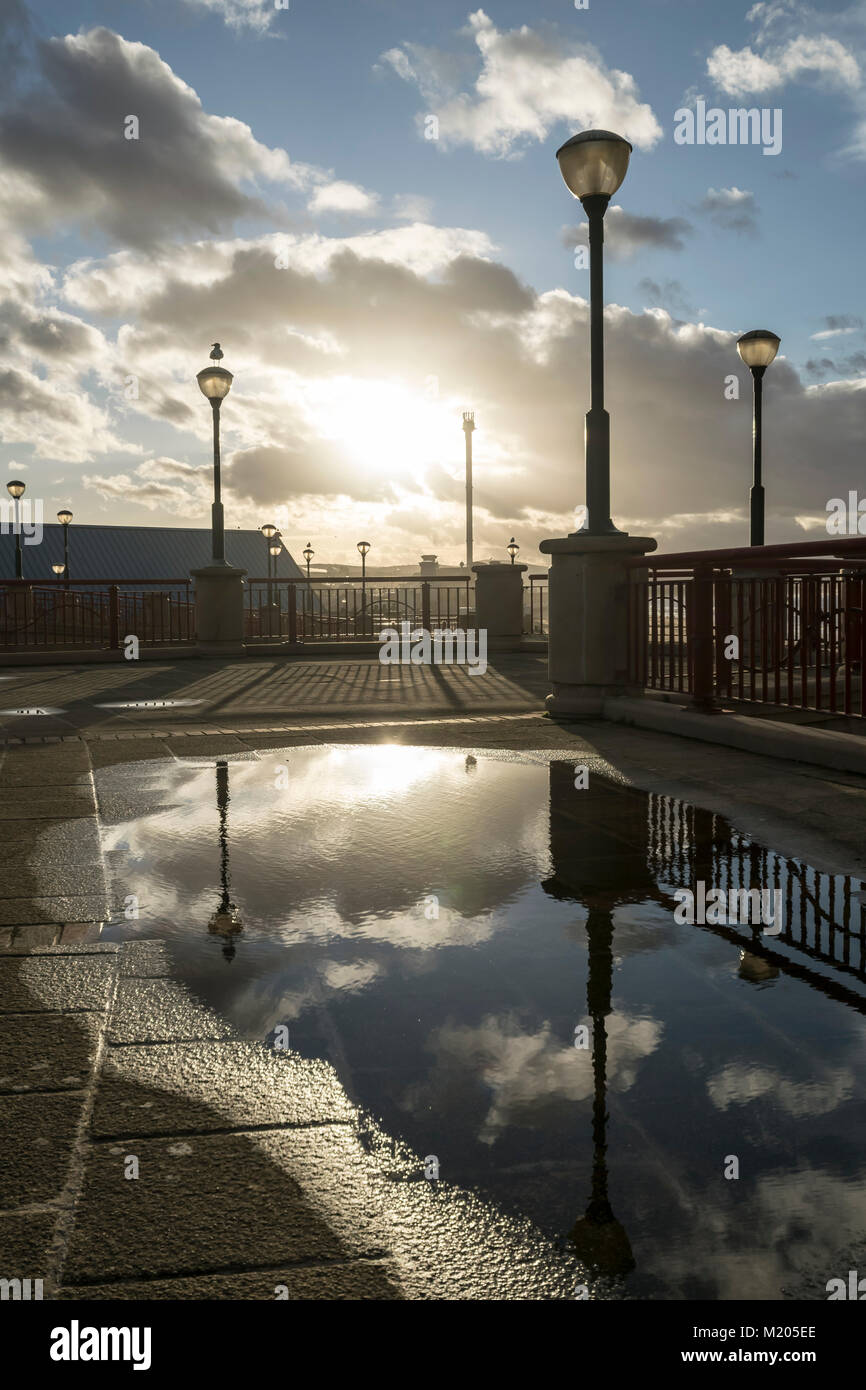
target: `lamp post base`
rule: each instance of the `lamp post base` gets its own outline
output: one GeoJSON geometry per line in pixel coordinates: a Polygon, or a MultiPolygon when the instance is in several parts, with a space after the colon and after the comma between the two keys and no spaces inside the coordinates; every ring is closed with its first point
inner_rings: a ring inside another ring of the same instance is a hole
{"type": "Polygon", "coordinates": [[[244,655],[244,579],[246,571],[234,567],[223,561],[216,561],[209,565],[190,572],[195,582],[195,593],[197,649],[201,655],[214,656],[244,655]]]}
{"type": "Polygon", "coordinates": [[[552,690],[546,701],[549,714],[573,718],[601,717],[606,697],[643,693],[629,671],[629,557],[653,552],[658,546],[654,538],[629,536],[622,533],[594,534],[584,531],[566,537],[543,541],[539,548],[552,559],[549,575],[549,649],[548,672],[552,690]]]}

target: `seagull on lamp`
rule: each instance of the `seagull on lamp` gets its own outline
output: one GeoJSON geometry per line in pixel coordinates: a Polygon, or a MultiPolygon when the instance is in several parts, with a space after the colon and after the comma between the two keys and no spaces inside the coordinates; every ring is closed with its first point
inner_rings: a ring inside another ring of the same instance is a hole
{"type": "Polygon", "coordinates": [[[212,344],[212,349],[209,355],[211,360],[218,362],[222,359],[224,355],[221,349],[219,341],[212,344]]]}

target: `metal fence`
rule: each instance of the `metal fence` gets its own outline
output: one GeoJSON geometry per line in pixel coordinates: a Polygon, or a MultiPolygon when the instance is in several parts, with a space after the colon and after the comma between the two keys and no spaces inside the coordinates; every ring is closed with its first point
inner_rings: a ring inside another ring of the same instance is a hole
{"type": "Polygon", "coordinates": [[[381,629],[409,622],[413,629],[466,629],[475,626],[473,579],[400,577],[370,578],[365,582],[352,578],[314,579],[247,579],[245,595],[245,640],[300,642],[377,640],[381,629]]]}
{"type": "Polygon", "coordinates": [[[119,649],[127,636],[134,635],[142,646],[161,646],[190,643],[195,640],[195,612],[190,579],[156,581],[77,581],[67,587],[64,581],[6,581],[0,588],[0,650],[30,650],[119,649]]]}
{"type": "Polygon", "coordinates": [[[866,538],[832,542],[644,557],[632,562],[629,635],[630,678],[651,689],[689,693],[695,706],[712,709],[719,699],[784,706],[861,718],[866,717],[866,690],[862,677],[866,646],[866,538]]]}
{"type": "MultiPolygon", "coordinates": [[[[866,909],[861,881],[855,877],[823,872],[763,847],[741,834],[722,816],[664,794],[648,794],[648,860],[662,882],[691,888],[699,879],[728,896],[734,891],[761,889],[780,894],[780,931],[756,938],[773,951],[780,944],[792,949],[796,957],[806,957],[866,986],[866,909]]],[[[756,933],[748,926],[739,925],[724,933],[741,939],[741,946],[748,951],[756,933]]]]}

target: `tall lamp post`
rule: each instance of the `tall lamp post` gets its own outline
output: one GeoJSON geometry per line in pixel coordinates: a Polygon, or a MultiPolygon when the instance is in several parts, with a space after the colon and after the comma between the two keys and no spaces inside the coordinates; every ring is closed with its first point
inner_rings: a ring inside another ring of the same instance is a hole
{"type": "Polygon", "coordinates": [[[57,512],[57,519],[63,528],[64,556],[64,573],[66,581],[66,586],[68,589],[69,575],[69,549],[68,544],[69,526],[73,518],[72,512],[68,508],[64,508],[57,512]]]}
{"type": "MultiPolygon", "coordinates": [[[[283,546],[278,532],[269,546],[269,559],[272,565],[273,579],[277,579],[277,561],[283,546]]],[[[269,598],[269,635],[273,635],[272,628],[273,600],[272,595],[269,598]]],[[[279,630],[280,625],[278,622],[278,635],[280,635],[279,630]]]]}
{"type": "Polygon", "coordinates": [[[570,192],[581,201],[589,223],[590,287],[591,397],[589,411],[586,416],[585,451],[587,516],[584,530],[593,535],[619,532],[610,518],[610,443],[609,416],[604,406],[603,250],[604,218],[610,199],[625,179],[632,147],[624,138],[608,131],[592,130],[573,135],[557,152],[560,170],[570,192]]]}
{"type": "Polygon", "coordinates": [[[267,568],[266,572],[267,578],[266,597],[269,613],[272,600],[271,571],[271,556],[272,552],[270,546],[272,538],[277,535],[278,529],[274,524],[264,524],[260,529],[262,534],[266,541],[266,562],[267,568]]]}
{"type": "Polygon", "coordinates": [[[19,508],[20,499],[26,488],[26,484],[19,480],[10,480],[7,484],[7,489],[14,502],[14,528],[16,541],[15,564],[15,576],[17,580],[23,578],[23,569],[19,508]]]}
{"type": "Polygon", "coordinates": [[[304,612],[307,616],[311,611],[310,570],[311,561],[315,553],[309,541],[307,546],[303,552],[306,564],[306,571],[307,585],[305,591],[304,612]]]}
{"type": "Polygon", "coordinates": [[[232,386],[233,374],[218,365],[224,355],[218,342],[213,344],[210,356],[213,365],[197,373],[197,380],[200,390],[211,403],[213,418],[213,460],[214,500],[212,506],[212,562],[225,565],[224,512],[221,500],[220,471],[220,406],[232,386]]]}
{"type": "Polygon", "coordinates": [[[366,541],[361,541],[357,543],[357,548],[361,556],[362,568],[362,621],[364,633],[366,631],[366,557],[371,547],[370,543],[366,541]]]}
{"type": "Polygon", "coordinates": [[[472,573],[473,553],[473,492],[472,469],[472,435],[476,427],[474,411],[463,411],[463,428],[465,436],[465,482],[466,504],[466,567],[468,574],[472,573]]]}
{"type": "Polygon", "coordinates": [[[506,549],[510,557],[513,566],[520,548],[516,542],[514,537],[512,537],[506,549]]]}
{"type": "Polygon", "coordinates": [[[764,546],[764,488],[762,482],[762,381],[765,370],[775,358],[781,341],[777,335],[767,330],[752,330],[739,337],[737,344],[738,353],[751,372],[753,380],[753,480],[750,495],[750,546],[764,546]]]}

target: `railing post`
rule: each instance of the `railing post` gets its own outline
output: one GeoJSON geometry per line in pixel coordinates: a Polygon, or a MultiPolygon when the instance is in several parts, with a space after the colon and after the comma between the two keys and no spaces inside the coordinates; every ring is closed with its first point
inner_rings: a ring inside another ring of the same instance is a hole
{"type": "Polygon", "coordinates": [[[693,601],[691,607],[692,630],[689,634],[689,642],[691,673],[691,709],[703,713],[719,713],[715,698],[714,674],[713,572],[710,566],[697,564],[694,569],[693,590],[693,601]]]}
{"type": "Polygon", "coordinates": [[[425,580],[421,584],[422,596],[422,628],[429,632],[431,624],[430,585],[429,581],[425,580]]]}
{"type": "Polygon", "coordinates": [[[290,582],[287,586],[288,634],[288,639],[291,644],[297,642],[297,625],[296,586],[290,582]]]}
{"type": "Polygon", "coordinates": [[[120,645],[119,622],[119,589],[116,584],[109,587],[109,646],[111,650],[119,649],[120,645]]]}

